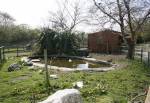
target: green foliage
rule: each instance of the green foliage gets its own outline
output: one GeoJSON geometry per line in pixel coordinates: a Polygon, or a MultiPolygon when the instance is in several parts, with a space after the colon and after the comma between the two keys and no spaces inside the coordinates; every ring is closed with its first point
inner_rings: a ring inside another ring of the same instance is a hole
{"type": "Polygon", "coordinates": [[[57,32],[54,31],[50,29],[44,29],[41,33],[39,41],[39,44],[37,45],[40,45],[39,51],[38,51],[40,54],[43,53],[44,48],[47,48],[48,52],[49,54],[49,52],[53,54],[57,53],[56,52],[57,47],[58,49],[57,45],[58,47],[57,41],[58,39],[57,34],[58,36],[57,32]]]}
{"type": "Polygon", "coordinates": [[[88,34],[87,36],[85,32],[78,32],[78,37],[80,44],[80,48],[84,48],[88,46],[87,45],[88,39],[87,41],[88,37],[88,34]]]}
{"type": "Polygon", "coordinates": [[[15,19],[10,15],[8,13],[2,12],[0,10],[0,45],[9,45],[16,44],[20,43],[18,44],[28,43],[36,39],[37,39],[38,35],[38,33],[41,32],[37,29],[33,29],[29,28],[29,26],[25,24],[17,25],[14,24],[15,19]]]}
{"type": "Polygon", "coordinates": [[[100,84],[96,84],[98,85],[92,87],[87,85],[83,87],[85,88],[81,89],[82,97],[83,97],[88,101],[92,99],[93,99],[94,102],[96,100],[96,96],[100,96],[106,94],[107,93],[107,89],[106,85],[102,84],[98,83],[100,84]]]}
{"type": "Polygon", "coordinates": [[[20,43],[20,44],[24,43],[28,43],[33,41],[37,39],[40,31],[37,29],[31,29],[25,26],[20,25],[16,26],[17,25],[12,25],[7,27],[4,29],[1,25],[0,28],[0,44],[3,45],[17,44],[20,43]]]}
{"type": "Polygon", "coordinates": [[[48,53],[49,54],[58,54],[62,55],[63,54],[74,55],[76,51],[76,50],[78,47],[79,46],[78,41],[77,35],[75,33],[65,32],[57,32],[51,29],[45,28],[44,29],[41,34],[38,46],[40,45],[40,47],[38,51],[37,50],[38,54],[42,54],[45,47],[46,49],[47,47],[48,53]]]}

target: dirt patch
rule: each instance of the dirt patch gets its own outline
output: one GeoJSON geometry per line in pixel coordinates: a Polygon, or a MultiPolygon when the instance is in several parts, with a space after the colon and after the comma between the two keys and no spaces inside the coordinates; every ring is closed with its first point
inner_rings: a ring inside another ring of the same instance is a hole
{"type": "Polygon", "coordinates": [[[25,74],[23,75],[22,75],[18,77],[11,79],[10,82],[14,83],[24,80],[28,79],[28,78],[32,76],[29,74],[25,74]]]}

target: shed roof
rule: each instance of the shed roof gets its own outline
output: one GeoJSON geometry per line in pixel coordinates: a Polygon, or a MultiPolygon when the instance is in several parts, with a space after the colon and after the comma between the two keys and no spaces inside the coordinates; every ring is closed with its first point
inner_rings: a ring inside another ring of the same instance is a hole
{"type": "Polygon", "coordinates": [[[107,32],[108,34],[108,32],[113,34],[117,34],[121,36],[122,36],[121,33],[122,32],[112,30],[106,29],[108,30],[105,30],[93,33],[87,34],[89,35],[98,34],[99,35],[107,32]]]}

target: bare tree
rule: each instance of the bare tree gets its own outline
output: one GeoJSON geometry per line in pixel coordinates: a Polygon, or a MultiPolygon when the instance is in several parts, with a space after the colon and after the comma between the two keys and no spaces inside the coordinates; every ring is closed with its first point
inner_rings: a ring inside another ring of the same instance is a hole
{"type": "MultiPolygon", "coordinates": [[[[53,28],[58,30],[59,31],[70,31],[70,32],[75,29],[77,25],[84,21],[85,21],[85,19],[81,8],[82,4],[81,6],[80,1],[77,1],[73,3],[68,1],[69,0],[65,0],[63,3],[63,0],[61,1],[61,6],[60,7],[59,5],[59,10],[56,13],[50,12],[50,16],[49,20],[52,25],[53,28]]],[[[59,4],[60,5],[60,3],[57,4],[59,4]]]]}
{"type": "MultiPolygon", "coordinates": [[[[94,3],[97,8],[98,9],[94,12],[98,14],[98,12],[102,13],[99,15],[103,17],[106,19],[102,22],[116,24],[120,26],[120,29],[124,40],[128,47],[128,51],[127,58],[132,59],[134,58],[135,47],[136,41],[136,34],[140,29],[143,25],[145,21],[146,21],[150,14],[150,1],[148,0],[113,0],[93,0],[94,3]],[[128,35],[129,38],[127,38],[127,33],[128,35]]],[[[99,21],[101,21],[100,19],[99,21]]]]}

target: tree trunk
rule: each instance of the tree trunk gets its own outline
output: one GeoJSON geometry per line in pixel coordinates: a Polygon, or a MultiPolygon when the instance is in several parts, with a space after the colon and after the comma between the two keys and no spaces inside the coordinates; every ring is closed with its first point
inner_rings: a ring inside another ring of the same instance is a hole
{"type": "Polygon", "coordinates": [[[130,59],[134,59],[135,49],[135,42],[133,41],[129,43],[128,44],[128,49],[127,58],[130,59]]]}

